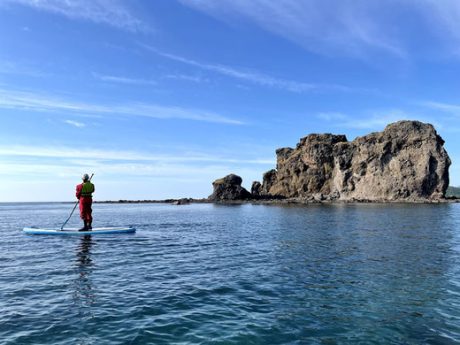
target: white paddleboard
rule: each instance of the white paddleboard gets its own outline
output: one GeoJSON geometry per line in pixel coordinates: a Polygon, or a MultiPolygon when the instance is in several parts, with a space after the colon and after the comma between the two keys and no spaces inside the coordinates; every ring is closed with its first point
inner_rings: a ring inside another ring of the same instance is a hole
{"type": "Polygon", "coordinates": [[[40,235],[88,235],[111,234],[129,233],[133,233],[137,230],[132,227],[108,227],[94,228],[90,231],[80,231],[76,228],[64,228],[63,230],[54,228],[47,228],[29,227],[23,228],[23,232],[27,234],[40,235]]]}

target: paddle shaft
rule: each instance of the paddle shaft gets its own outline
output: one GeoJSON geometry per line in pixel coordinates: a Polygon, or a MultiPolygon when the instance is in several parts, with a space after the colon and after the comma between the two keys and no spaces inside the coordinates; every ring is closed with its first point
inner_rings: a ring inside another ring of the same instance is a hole
{"type": "MultiPolygon", "coordinates": [[[[72,216],[79,202],[79,200],[77,200],[76,204],[74,206],[72,211],[67,219],[61,227],[60,230],[63,230],[64,226],[65,226],[72,216]]],[[[94,172],[89,179],[88,181],[89,183],[94,175],[94,172]]]]}

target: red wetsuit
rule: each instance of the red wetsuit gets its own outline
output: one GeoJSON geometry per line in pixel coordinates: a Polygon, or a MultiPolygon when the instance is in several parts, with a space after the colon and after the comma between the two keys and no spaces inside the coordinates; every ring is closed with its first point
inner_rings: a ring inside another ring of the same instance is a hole
{"type": "Polygon", "coordinates": [[[91,224],[92,222],[92,194],[95,190],[94,185],[90,182],[86,182],[76,186],[76,196],[79,200],[80,216],[82,220],[91,224]],[[84,186],[85,184],[85,188],[83,188],[84,186]]]}

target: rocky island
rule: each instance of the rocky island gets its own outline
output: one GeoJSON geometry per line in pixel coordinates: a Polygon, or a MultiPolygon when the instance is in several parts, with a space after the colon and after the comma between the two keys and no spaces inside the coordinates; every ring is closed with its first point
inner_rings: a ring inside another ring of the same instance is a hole
{"type": "Polygon", "coordinates": [[[249,200],[281,200],[297,202],[349,201],[386,202],[434,202],[444,200],[446,191],[449,185],[449,168],[451,161],[444,147],[444,141],[437,133],[433,125],[415,121],[400,121],[389,125],[381,132],[375,132],[348,142],[346,135],[322,134],[311,134],[301,139],[295,148],[281,148],[276,151],[277,161],[276,168],[264,173],[262,182],[254,181],[250,192],[241,186],[242,180],[239,176],[232,174],[213,182],[214,192],[208,197],[211,202],[223,202],[249,200]]]}

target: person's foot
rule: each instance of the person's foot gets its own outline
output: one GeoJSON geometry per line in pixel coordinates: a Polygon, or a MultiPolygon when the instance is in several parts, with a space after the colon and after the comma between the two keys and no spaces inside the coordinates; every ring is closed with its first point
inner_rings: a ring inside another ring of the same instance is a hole
{"type": "Polygon", "coordinates": [[[77,231],[88,231],[88,224],[85,220],[84,222],[84,226],[80,229],[77,231]]]}

